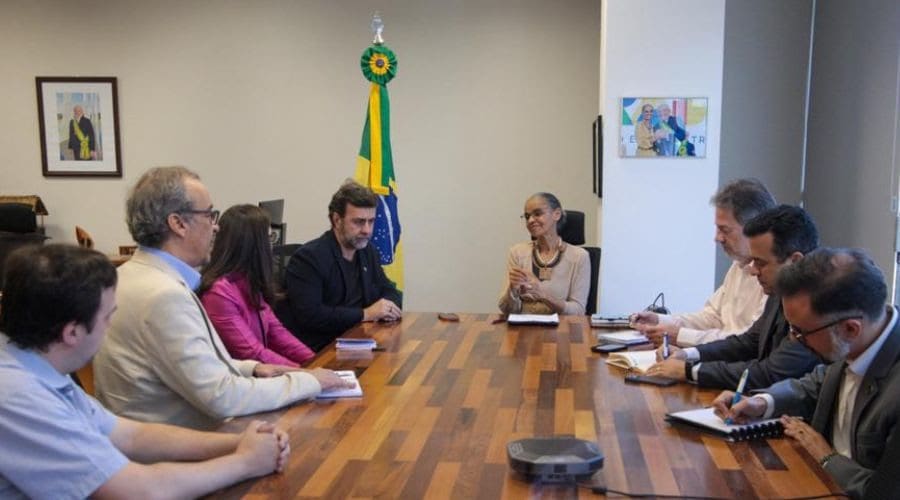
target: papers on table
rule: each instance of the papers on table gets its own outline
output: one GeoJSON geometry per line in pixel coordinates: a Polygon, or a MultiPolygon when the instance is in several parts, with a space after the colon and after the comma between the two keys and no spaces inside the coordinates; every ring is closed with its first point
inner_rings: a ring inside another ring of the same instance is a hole
{"type": "Polygon", "coordinates": [[[646,350],[642,351],[632,351],[611,353],[607,358],[605,363],[622,368],[636,371],[643,374],[648,368],[656,363],[656,352],[653,350],[646,350]]]}
{"type": "Polygon", "coordinates": [[[352,381],[355,385],[351,388],[328,390],[330,391],[323,391],[316,399],[329,399],[346,398],[361,397],[363,394],[362,389],[354,372],[350,370],[336,370],[335,373],[346,381],[352,381]]]}
{"type": "Polygon", "coordinates": [[[780,437],[783,433],[783,429],[778,418],[764,420],[742,425],[727,424],[720,418],[714,414],[714,410],[712,407],[670,413],[666,415],[666,420],[674,424],[686,425],[724,438],[730,441],[740,441],[773,437],[780,437]]]}
{"type": "Polygon", "coordinates": [[[338,338],[336,341],[336,350],[357,351],[371,351],[377,347],[377,344],[375,340],[371,338],[338,338]]]}
{"type": "Polygon", "coordinates": [[[604,333],[597,333],[597,339],[599,342],[610,343],[615,343],[627,345],[632,345],[648,343],[649,339],[639,331],[633,330],[625,330],[623,331],[604,333]]]}
{"type": "Polygon", "coordinates": [[[542,314],[510,314],[507,318],[507,323],[511,325],[559,325],[559,315],[555,313],[550,315],[542,314]]]}

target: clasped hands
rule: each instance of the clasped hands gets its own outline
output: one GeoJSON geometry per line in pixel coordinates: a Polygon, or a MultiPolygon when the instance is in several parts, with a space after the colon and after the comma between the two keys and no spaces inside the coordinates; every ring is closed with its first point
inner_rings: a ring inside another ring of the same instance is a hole
{"type": "Polygon", "coordinates": [[[509,271],[509,287],[511,291],[521,299],[532,301],[540,301],[544,299],[544,295],[541,289],[539,280],[532,274],[522,269],[512,267],[509,271]]]}
{"type": "Polygon", "coordinates": [[[402,315],[402,311],[400,307],[390,300],[382,298],[363,310],[363,322],[384,321],[396,321],[400,319],[402,315]]]}

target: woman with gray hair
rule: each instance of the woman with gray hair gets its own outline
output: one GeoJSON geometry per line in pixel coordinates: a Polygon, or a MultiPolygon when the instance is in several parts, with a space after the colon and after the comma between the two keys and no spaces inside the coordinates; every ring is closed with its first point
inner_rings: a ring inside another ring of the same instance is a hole
{"type": "Polygon", "coordinates": [[[531,236],[531,241],[516,244],[510,249],[508,259],[508,279],[499,300],[499,308],[504,313],[561,314],[584,315],[590,285],[590,263],[588,254],[584,249],[565,243],[558,233],[565,223],[565,214],[557,197],[552,194],[541,192],[528,197],[522,217],[531,236]]]}

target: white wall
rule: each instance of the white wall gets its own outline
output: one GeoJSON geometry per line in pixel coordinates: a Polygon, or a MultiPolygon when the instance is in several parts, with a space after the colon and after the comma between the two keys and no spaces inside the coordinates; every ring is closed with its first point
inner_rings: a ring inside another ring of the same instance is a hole
{"type": "Polygon", "coordinates": [[[289,241],[307,241],[326,229],[326,202],[343,179],[353,174],[369,87],[359,69],[359,56],[372,39],[368,27],[373,9],[380,9],[386,23],[385,38],[399,58],[399,75],[390,85],[395,165],[400,188],[400,213],[406,257],[406,309],[411,310],[495,311],[509,245],[528,237],[518,216],[527,195],[540,190],[555,192],[566,206],[587,212],[588,243],[596,242],[597,199],[591,193],[590,127],[598,110],[599,4],[593,0],[491,0],[292,1],[57,1],[41,0],[26,2],[3,1],[0,16],[0,103],[6,127],[0,137],[0,194],[41,194],[49,210],[48,233],[56,241],[73,242],[76,223],[90,230],[100,250],[110,251],[131,241],[122,219],[126,191],[149,166],[183,163],[201,173],[218,207],[284,196],[289,241]],[[34,76],[118,76],[124,179],[46,179],[41,176],[34,76]]]}
{"type": "Polygon", "coordinates": [[[601,93],[602,113],[605,117],[604,140],[604,193],[602,219],[601,312],[605,314],[627,313],[645,307],[659,291],[665,292],[668,306],[678,311],[699,309],[713,289],[715,253],[713,211],[708,202],[718,185],[724,26],[724,2],[713,0],[682,0],[675,9],[665,0],[606,0],[602,10],[601,93]],[[703,159],[624,159],[618,157],[617,148],[621,97],[709,97],[709,111],[707,156],[703,159]]]}

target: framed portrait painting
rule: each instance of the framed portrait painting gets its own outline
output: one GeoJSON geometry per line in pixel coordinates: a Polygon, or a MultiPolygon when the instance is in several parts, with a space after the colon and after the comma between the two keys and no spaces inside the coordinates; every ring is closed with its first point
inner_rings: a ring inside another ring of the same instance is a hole
{"type": "Polygon", "coordinates": [[[66,176],[122,177],[121,156],[118,121],[117,82],[115,77],[36,77],[36,83],[43,176],[66,176]]]}
{"type": "Polygon", "coordinates": [[[701,97],[626,97],[621,99],[621,115],[619,145],[619,156],[629,158],[704,158],[706,154],[708,109],[708,99],[701,97]]]}

